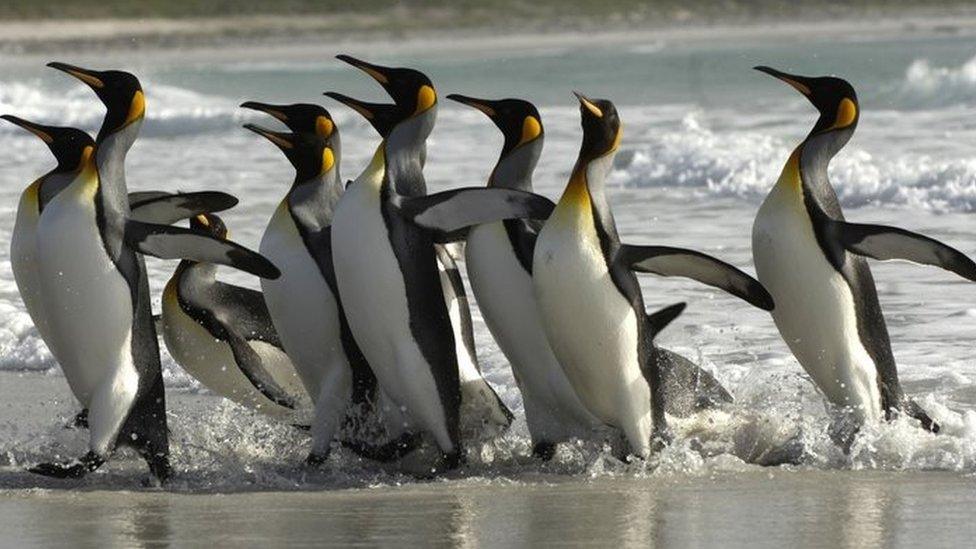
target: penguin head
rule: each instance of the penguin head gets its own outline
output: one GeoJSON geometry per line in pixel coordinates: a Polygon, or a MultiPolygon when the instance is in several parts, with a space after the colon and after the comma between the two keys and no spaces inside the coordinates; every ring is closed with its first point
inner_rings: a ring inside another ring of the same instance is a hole
{"type": "Polygon", "coordinates": [[[248,101],[240,105],[241,107],[266,113],[282,122],[294,133],[311,133],[329,140],[338,131],[331,114],[323,107],[316,104],[301,103],[286,105],[279,105],[248,101]]]}
{"type": "Polygon", "coordinates": [[[4,115],[0,117],[32,133],[46,143],[58,162],[58,166],[54,171],[62,173],[80,171],[93,154],[95,146],[95,142],[90,135],[83,131],[75,128],[43,125],[31,122],[12,115],[4,115]]]}
{"type": "Polygon", "coordinates": [[[788,84],[802,94],[818,109],[820,116],[810,135],[814,135],[839,130],[846,130],[849,135],[856,127],[859,118],[859,106],[855,90],[847,81],[840,78],[827,76],[819,77],[808,77],[790,74],[764,66],[756,66],[755,70],[768,74],[788,84]]]}
{"type": "Polygon", "coordinates": [[[581,124],[583,131],[583,139],[579,157],[580,161],[586,163],[615,152],[619,146],[622,135],[622,126],[616,109],[611,101],[603,99],[591,99],[577,92],[574,92],[580,103],[581,119],[581,124]]]}
{"type": "Polygon", "coordinates": [[[431,80],[422,72],[408,68],[396,68],[386,67],[366,62],[347,55],[338,55],[337,58],[365,72],[380,84],[394,101],[404,119],[433,113],[437,103],[437,95],[431,80]]]}
{"type": "Polygon", "coordinates": [[[544,130],[538,110],[532,103],[518,99],[489,100],[470,97],[457,94],[450,94],[446,98],[472,107],[484,113],[492,120],[502,133],[505,139],[502,156],[506,156],[517,148],[531,144],[541,145],[544,135],[544,130]]]}
{"type": "Polygon", "coordinates": [[[221,218],[215,214],[209,213],[203,213],[190,218],[190,228],[201,232],[222,240],[229,238],[229,232],[221,218]]]}
{"type": "Polygon", "coordinates": [[[139,79],[129,72],[115,70],[98,71],[58,62],[50,62],[47,66],[63,71],[87,84],[96,94],[106,107],[106,115],[98,136],[99,142],[109,134],[116,132],[133,123],[141,122],[145,115],[145,98],[139,79]]]}
{"type": "Polygon", "coordinates": [[[245,128],[264,137],[277,146],[285,155],[296,170],[296,181],[300,182],[319,177],[334,169],[336,165],[336,160],[334,152],[327,140],[317,135],[309,133],[295,133],[277,132],[252,124],[245,124],[245,128]]]}
{"type": "Polygon", "coordinates": [[[325,92],[325,95],[330,97],[351,108],[365,118],[384,139],[387,138],[393,129],[403,118],[400,113],[400,109],[394,104],[373,103],[361,101],[337,92],[325,92]]]}

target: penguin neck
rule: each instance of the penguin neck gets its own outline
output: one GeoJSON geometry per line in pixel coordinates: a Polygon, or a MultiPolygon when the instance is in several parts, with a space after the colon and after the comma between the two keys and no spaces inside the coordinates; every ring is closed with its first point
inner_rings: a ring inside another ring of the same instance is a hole
{"type": "Polygon", "coordinates": [[[214,283],[216,280],[217,265],[209,263],[201,263],[182,259],[172,277],[180,288],[184,284],[188,284],[194,287],[199,287],[214,283]]]}
{"type": "Polygon", "coordinates": [[[338,161],[333,168],[311,178],[305,179],[298,175],[287,196],[288,206],[293,218],[307,230],[319,230],[331,225],[335,209],[343,192],[343,188],[338,171],[338,161]]]}
{"type": "Polygon", "coordinates": [[[532,176],[542,150],[542,139],[541,137],[507,152],[503,152],[493,170],[488,182],[488,187],[508,188],[532,192],[532,182],[532,176]]]}
{"type": "Polygon", "coordinates": [[[386,180],[391,184],[396,193],[403,196],[422,196],[427,192],[423,169],[426,159],[426,140],[432,130],[436,114],[436,106],[421,114],[408,118],[394,127],[385,140],[385,160],[387,176],[386,180]]]}
{"type": "Polygon", "coordinates": [[[843,147],[849,140],[855,130],[853,125],[847,128],[819,133],[810,135],[797,149],[794,154],[798,155],[797,162],[805,195],[814,199],[824,211],[835,217],[842,216],[836,194],[829,181],[828,174],[828,167],[831,160],[843,147]]]}
{"type": "Polygon", "coordinates": [[[128,194],[125,172],[125,157],[138,136],[142,122],[141,118],[113,132],[100,134],[100,138],[97,142],[96,151],[96,163],[100,180],[100,186],[103,200],[110,209],[127,215],[129,211],[128,194]]]}
{"type": "Polygon", "coordinates": [[[602,156],[588,161],[582,158],[578,159],[571,176],[570,181],[557,206],[557,210],[565,210],[574,211],[584,215],[592,215],[595,227],[605,235],[605,241],[614,245],[620,245],[614,219],[605,192],[605,180],[612,166],[616,151],[612,151],[602,156]]]}

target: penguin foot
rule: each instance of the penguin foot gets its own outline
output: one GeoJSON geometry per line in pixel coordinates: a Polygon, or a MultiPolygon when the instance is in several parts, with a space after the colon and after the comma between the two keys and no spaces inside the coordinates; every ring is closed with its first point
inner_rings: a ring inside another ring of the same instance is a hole
{"type": "Polygon", "coordinates": [[[937,435],[941,429],[940,424],[931,418],[923,408],[914,400],[909,400],[905,407],[905,412],[911,417],[919,421],[920,421],[922,428],[937,435]]]}
{"type": "Polygon", "coordinates": [[[382,462],[389,462],[401,459],[418,448],[422,441],[422,436],[417,433],[404,433],[398,438],[381,445],[372,445],[364,442],[343,440],[341,443],[344,447],[348,448],[361,457],[375,461],[382,462]]]}
{"type": "Polygon", "coordinates": [[[78,459],[60,463],[43,463],[28,469],[29,472],[49,477],[63,479],[78,479],[97,469],[104,463],[104,459],[93,452],[90,452],[78,459]]]}
{"type": "Polygon", "coordinates": [[[540,441],[533,446],[532,452],[533,456],[545,462],[550,461],[554,456],[556,449],[556,443],[545,441],[540,441]]]}
{"type": "Polygon", "coordinates": [[[88,409],[83,409],[75,415],[74,418],[64,425],[65,429],[89,429],[88,416],[88,409]]]}
{"type": "Polygon", "coordinates": [[[305,465],[311,467],[318,467],[324,464],[327,460],[329,456],[329,452],[321,453],[311,452],[306,458],[305,465]]]}
{"type": "Polygon", "coordinates": [[[651,449],[652,453],[660,452],[668,446],[670,446],[673,441],[673,435],[669,429],[662,429],[657,431],[652,435],[651,442],[651,449]]]}

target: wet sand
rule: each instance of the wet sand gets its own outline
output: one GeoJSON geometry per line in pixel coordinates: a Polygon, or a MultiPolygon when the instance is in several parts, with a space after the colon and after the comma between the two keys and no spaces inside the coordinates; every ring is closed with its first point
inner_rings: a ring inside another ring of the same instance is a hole
{"type": "Polygon", "coordinates": [[[424,485],[312,492],[263,492],[198,495],[158,492],[39,490],[0,493],[0,529],[8,546],[37,545],[126,546],[193,545],[201,542],[263,546],[287,541],[291,545],[435,546],[498,547],[568,544],[589,546],[808,547],[910,547],[963,546],[976,534],[971,515],[976,498],[976,478],[946,473],[804,472],[769,471],[746,474],[670,478],[571,480],[541,483],[526,481],[442,481],[424,485]]]}

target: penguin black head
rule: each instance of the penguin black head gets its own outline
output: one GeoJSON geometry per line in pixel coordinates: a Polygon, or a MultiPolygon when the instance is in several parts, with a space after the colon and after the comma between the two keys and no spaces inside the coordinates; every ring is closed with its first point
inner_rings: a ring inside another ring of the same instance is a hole
{"type": "Polygon", "coordinates": [[[203,213],[190,218],[190,228],[204,233],[225,241],[229,237],[229,233],[224,223],[220,217],[211,213],[203,213]]]}
{"type": "Polygon", "coordinates": [[[768,74],[787,83],[807,98],[820,112],[820,116],[810,135],[836,130],[852,130],[856,127],[859,117],[859,106],[855,90],[847,81],[840,78],[827,76],[821,77],[807,77],[785,73],[765,66],[758,66],[754,69],[768,74]]]}
{"type": "Polygon", "coordinates": [[[80,170],[84,164],[93,154],[95,143],[89,134],[81,130],[69,127],[49,126],[38,124],[10,115],[4,115],[0,117],[32,133],[46,143],[58,162],[56,172],[71,172],[80,170]]]}
{"type": "Polygon", "coordinates": [[[337,58],[365,72],[381,84],[396,104],[404,118],[421,115],[434,107],[437,103],[437,96],[431,80],[422,72],[407,68],[392,68],[373,64],[345,55],[338,55],[337,58]]]}
{"type": "Polygon", "coordinates": [[[404,119],[399,108],[394,104],[373,103],[361,101],[337,92],[325,92],[325,95],[330,97],[346,105],[354,110],[364,117],[384,139],[388,137],[393,128],[404,119]]]}
{"type": "Polygon", "coordinates": [[[495,124],[503,134],[505,139],[502,155],[505,156],[516,148],[543,138],[544,130],[538,110],[532,103],[518,99],[489,100],[470,97],[457,94],[450,94],[446,98],[475,108],[487,115],[495,124]]]}
{"type": "Polygon", "coordinates": [[[47,66],[63,71],[87,84],[96,94],[106,107],[107,112],[97,138],[100,143],[109,134],[114,133],[129,125],[144,118],[145,114],[145,99],[141,85],[137,77],[130,73],[116,70],[96,71],[58,62],[50,62],[47,66]]]}
{"type": "Polygon", "coordinates": [[[239,105],[243,108],[255,110],[268,114],[282,122],[294,133],[311,133],[327,139],[332,137],[337,128],[330,114],[324,107],[314,104],[302,103],[286,105],[278,105],[249,101],[239,105]]]}
{"type": "Polygon", "coordinates": [[[583,131],[583,139],[579,157],[584,163],[591,161],[616,151],[622,136],[621,122],[613,103],[604,99],[590,99],[577,92],[574,92],[580,103],[581,119],[581,124],[583,131]]]}
{"type": "Polygon", "coordinates": [[[296,181],[300,182],[309,180],[322,175],[335,167],[335,156],[326,139],[311,133],[293,133],[277,132],[252,124],[245,124],[245,128],[266,138],[281,149],[296,170],[296,181]]]}

